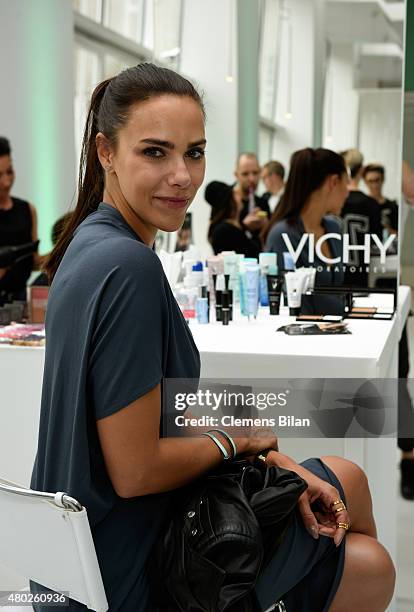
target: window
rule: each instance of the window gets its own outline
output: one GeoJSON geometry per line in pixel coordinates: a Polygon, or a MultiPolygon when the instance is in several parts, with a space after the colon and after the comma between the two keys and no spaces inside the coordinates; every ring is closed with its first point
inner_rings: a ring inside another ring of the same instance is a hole
{"type": "Polygon", "coordinates": [[[75,139],[76,157],[79,162],[84,128],[88,110],[88,106],[92,91],[100,80],[100,62],[99,55],[95,52],[79,45],[75,46],[75,65],[76,69],[75,76],[75,98],[74,103],[75,125],[75,139]]]}
{"type": "Polygon", "coordinates": [[[277,85],[277,69],[279,28],[280,8],[280,0],[262,0],[261,15],[261,40],[259,60],[260,72],[259,111],[261,116],[267,119],[274,120],[275,112],[275,105],[277,85]]]}
{"type": "Polygon", "coordinates": [[[74,10],[87,17],[91,19],[100,23],[101,22],[102,8],[102,0],[73,0],[73,6],[74,10]]]}
{"type": "Polygon", "coordinates": [[[103,25],[129,39],[131,39],[138,43],[142,41],[142,34],[144,15],[144,0],[105,0],[103,20],[103,25]]]}
{"type": "Polygon", "coordinates": [[[174,69],[178,68],[179,62],[181,39],[181,20],[182,0],[153,0],[154,20],[154,52],[156,57],[164,62],[174,69]]]}

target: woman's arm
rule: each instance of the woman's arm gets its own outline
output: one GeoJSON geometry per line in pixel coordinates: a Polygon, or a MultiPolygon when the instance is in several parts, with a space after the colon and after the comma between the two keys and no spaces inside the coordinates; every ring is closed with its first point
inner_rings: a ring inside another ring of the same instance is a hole
{"type": "MultiPolygon", "coordinates": [[[[159,438],[159,430],[161,410],[161,392],[159,383],[154,389],[118,412],[97,421],[98,433],[107,470],[115,491],[121,497],[126,498],[168,491],[186,484],[223,461],[221,453],[212,440],[205,436],[189,438],[159,438]]],[[[249,438],[238,438],[236,442],[238,452],[254,454],[265,448],[277,448],[277,437],[253,437],[249,438]]],[[[225,446],[231,456],[231,452],[228,442],[220,434],[216,434],[225,446]]]]}
{"type": "Polygon", "coordinates": [[[411,169],[407,162],[404,159],[402,166],[402,191],[405,198],[410,204],[414,204],[414,173],[411,169]]]}
{"type": "MultiPolygon", "coordinates": [[[[35,206],[33,204],[29,203],[30,212],[31,216],[32,223],[31,236],[32,241],[34,242],[38,240],[38,231],[37,214],[35,206]]],[[[35,252],[33,256],[34,258],[33,270],[39,270],[41,261],[38,252],[35,252]]]]}

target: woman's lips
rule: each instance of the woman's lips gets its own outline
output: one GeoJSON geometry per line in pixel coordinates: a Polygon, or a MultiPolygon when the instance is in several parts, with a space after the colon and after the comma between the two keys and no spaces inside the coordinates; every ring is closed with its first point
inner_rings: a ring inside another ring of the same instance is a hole
{"type": "Polygon", "coordinates": [[[178,209],[187,207],[188,202],[188,198],[166,197],[155,196],[155,198],[159,200],[165,204],[170,208],[178,209]]]}

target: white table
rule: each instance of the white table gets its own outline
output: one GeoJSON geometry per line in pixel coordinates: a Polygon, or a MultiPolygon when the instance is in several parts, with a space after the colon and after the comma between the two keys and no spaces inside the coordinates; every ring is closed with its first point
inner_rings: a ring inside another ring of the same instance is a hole
{"type": "MultiPolygon", "coordinates": [[[[311,337],[293,337],[274,331],[277,327],[294,319],[287,317],[260,317],[255,321],[244,321],[224,327],[220,324],[191,327],[201,354],[203,377],[218,378],[313,378],[337,378],[341,377],[360,378],[393,377],[397,375],[397,355],[398,341],[410,307],[410,288],[400,286],[398,312],[393,321],[373,321],[353,320],[348,322],[353,334],[349,336],[311,337]]],[[[44,355],[44,348],[0,346],[0,374],[1,394],[0,419],[0,476],[24,485],[28,485],[36,449],[44,355]]],[[[396,443],[394,439],[364,439],[330,440],[290,439],[283,442],[283,450],[299,460],[311,455],[334,453],[353,459],[367,471],[373,492],[376,515],[381,539],[395,557],[395,524],[389,517],[395,517],[396,464],[396,443]]]]}
{"type": "MultiPolygon", "coordinates": [[[[191,324],[193,335],[202,357],[202,377],[215,379],[260,378],[396,378],[398,374],[398,343],[411,306],[411,290],[407,287],[400,287],[398,294],[398,307],[396,316],[391,321],[369,320],[348,320],[348,325],[353,335],[335,336],[289,336],[275,330],[282,325],[295,322],[294,317],[272,317],[259,315],[256,320],[240,320],[226,327],[219,323],[208,325],[191,324]]],[[[396,439],[364,439],[360,438],[330,439],[290,438],[279,440],[282,450],[299,461],[311,456],[330,454],[341,455],[359,464],[366,472],[370,482],[379,536],[395,560],[396,553],[396,500],[395,496],[397,475],[396,466],[396,439]]]]}

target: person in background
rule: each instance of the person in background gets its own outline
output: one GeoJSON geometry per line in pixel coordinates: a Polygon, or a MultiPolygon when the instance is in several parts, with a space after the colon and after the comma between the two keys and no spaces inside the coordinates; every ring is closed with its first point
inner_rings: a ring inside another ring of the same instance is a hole
{"type": "Polygon", "coordinates": [[[211,244],[215,254],[225,251],[234,250],[236,253],[243,254],[247,257],[258,257],[260,249],[256,242],[247,236],[245,231],[240,222],[240,218],[241,202],[233,197],[233,191],[232,187],[222,182],[214,181],[207,185],[205,192],[205,199],[211,206],[211,210],[210,223],[208,233],[208,239],[211,244]]]}
{"type": "Polygon", "coordinates": [[[403,181],[402,189],[404,197],[409,204],[414,204],[414,173],[406,160],[403,160],[402,167],[402,183],[403,181]]]}
{"type": "MultiPolygon", "coordinates": [[[[340,224],[332,215],[339,215],[348,193],[348,177],[344,161],[340,155],[329,150],[321,148],[317,149],[305,148],[294,153],[291,158],[289,175],[282,198],[262,236],[266,251],[277,253],[279,271],[285,270],[283,254],[288,249],[284,236],[288,237],[293,249],[297,250],[304,233],[313,234],[315,243],[325,234],[341,234],[340,224]]],[[[308,267],[313,265],[319,269],[316,274],[316,285],[341,285],[343,279],[342,266],[329,266],[314,253],[314,264],[310,263],[307,242],[296,260],[296,267],[308,267]]],[[[342,244],[340,240],[328,239],[323,242],[322,252],[325,257],[342,259],[342,244]]]]}
{"type": "Polygon", "coordinates": [[[261,196],[268,203],[271,213],[273,213],[283,193],[285,185],[284,181],[285,173],[285,168],[279,161],[269,161],[262,167],[261,177],[267,191],[261,196]]]}
{"type": "MultiPolygon", "coordinates": [[[[11,195],[11,192],[15,178],[15,173],[12,160],[10,143],[6,137],[0,137],[0,246],[18,246],[38,240],[37,229],[37,215],[34,205],[11,195]]],[[[8,268],[0,268],[0,294],[7,300],[26,300],[26,284],[33,269],[38,269],[38,254],[26,256],[8,268]]]]}
{"type": "MultiPolygon", "coordinates": [[[[399,361],[398,365],[399,387],[398,410],[398,446],[401,452],[400,471],[400,493],[404,499],[414,501],[414,410],[412,401],[408,386],[408,378],[410,366],[408,337],[407,336],[407,324],[405,324],[399,344],[399,361]]],[[[414,174],[407,161],[403,160],[402,169],[402,196],[403,194],[401,217],[402,220],[399,235],[401,243],[409,206],[414,204],[414,174]]]]}
{"type": "MultiPolygon", "coordinates": [[[[363,157],[360,151],[356,149],[351,149],[341,152],[350,174],[349,194],[342,209],[341,215],[343,220],[343,233],[349,235],[351,245],[364,245],[365,234],[375,234],[382,242],[382,230],[381,219],[378,204],[375,200],[362,192],[359,187],[363,172],[363,157]]],[[[350,287],[368,287],[368,273],[364,259],[363,251],[351,251],[350,260],[346,270],[344,284],[350,287]]]]}
{"type": "Polygon", "coordinates": [[[233,186],[233,196],[240,207],[240,221],[245,229],[250,233],[252,237],[256,242],[259,249],[261,246],[259,235],[265,226],[270,214],[269,204],[262,198],[255,194],[260,180],[261,169],[256,154],[249,152],[244,152],[239,155],[234,173],[237,181],[233,186]]]}
{"type": "Polygon", "coordinates": [[[362,174],[364,181],[367,186],[370,196],[378,203],[379,207],[382,226],[390,234],[397,234],[398,230],[398,205],[396,201],[387,198],[383,195],[382,190],[385,178],[385,170],[383,165],[374,163],[366,165],[362,174]]]}
{"type": "MultiPolygon", "coordinates": [[[[52,244],[54,246],[56,245],[67,224],[70,220],[72,213],[70,212],[64,215],[57,220],[54,224],[52,228],[51,234],[52,244]]],[[[31,282],[31,286],[46,286],[49,284],[47,274],[43,271],[31,282]]],[[[41,257],[45,262],[50,254],[50,253],[41,257]]]]}

